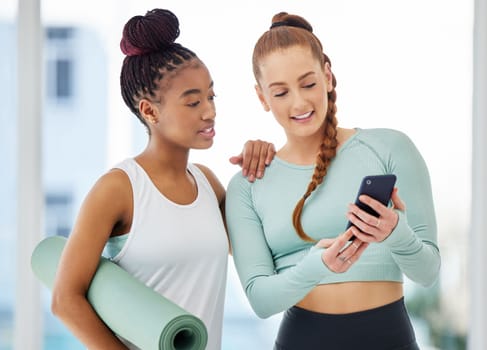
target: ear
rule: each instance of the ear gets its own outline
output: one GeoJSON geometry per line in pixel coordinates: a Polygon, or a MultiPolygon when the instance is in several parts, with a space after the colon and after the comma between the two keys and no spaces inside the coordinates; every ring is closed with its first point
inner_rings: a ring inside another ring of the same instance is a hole
{"type": "Polygon", "coordinates": [[[158,120],[158,118],[157,109],[155,108],[153,103],[146,99],[141,99],[139,102],[139,110],[141,115],[144,119],[148,125],[151,124],[157,124],[158,120]]]}
{"type": "Polygon", "coordinates": [[[327,89],[327,92],[331,92],[333,89],[333,85],[332,80],[333,82],[333,76],[330,65],[328,62],[325,62],[324,69],[325,81],[327,89]]]}
{"type": "Polygon", "coordinates": [[[265,111],[268,112],[270,111],[270,107],[267,102],[266,103],[265,97],[262,91],[262,90],[259,85],[255,85],[255,89],[258,97],[265,111]]]}

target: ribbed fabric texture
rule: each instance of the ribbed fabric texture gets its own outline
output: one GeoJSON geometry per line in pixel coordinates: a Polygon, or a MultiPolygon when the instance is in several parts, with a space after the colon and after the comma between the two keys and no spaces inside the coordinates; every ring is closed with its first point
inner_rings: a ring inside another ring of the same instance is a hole
{"type": "Polygon", "coordinates": [[[305,166],[290,164],[276,157],[266,169],[263,179],[250,184],[239,172],[230,180],[226,201],[226,217],[236,268],[251,305],[259,316],[266,317],[285,310],[298,302],[316,285],[349,281],[402,281],[404,273],[412,280],[424,285],[432,284],[438,276],[440,260],[437,244],[436,221],[429,175],[426,165],[418,150],[406,135],[398,131],[387,129],[357,129],[356,133],[341,146],[327,173],[323,183],[307,200],[302,215],[302,222],[305,232],[316,240],[335,237],[344,232],[347,224],[346,212],[348,204],[354,201],[362,178],[367,175],[395,173],[400,196],[407,205],[407,213],[399,215],[400,219],[395,231],[383,243],[370,245],[359,260],[346,273],[338,274],[329,271],[321,260],[321,251],[298,237],[292,224],[292,213],[297,202],[304,193],[313,173],[314,165],[305,166]]]}

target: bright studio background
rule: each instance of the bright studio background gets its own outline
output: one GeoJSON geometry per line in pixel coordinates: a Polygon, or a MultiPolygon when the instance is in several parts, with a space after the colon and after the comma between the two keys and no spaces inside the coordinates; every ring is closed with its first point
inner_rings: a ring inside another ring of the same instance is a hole
{"type": "MultiPolygon", "coordinates": [[[[263,112],[254,92],[251,65],[251,54],[255,40],[269,27],[272,16],[280,10],[300,14],[310,21],[330,58],[337,82],[339,126],[364,128],[385,127],[400,129],[413,139],[429,166],[434,193],[439,229],[439,240],[443,263],[440,281],[433,288],[423,289],[406,283],[406,298],[423,348],[464,349],[467,324],[466,248],[470,209],[471,163],[472,2],[463,0],[399,1],[376,0],[316,1],[306,0],[229,2],[225,1],[97,1],[93,0],[75,1],[44,0],[42,4],[45,92],[43,115],[43,182],[45,190],[45,235],[67,235],[84,195],[102,172],[123,158],[137,154],[145,146],[146,134],[142,126],[124,105],[120,95],[119,74],[123,57],[119,49],[122,26],[130,17],[156,7],[169,8],[179,17],[181,32],[179,42],[196,52],[209,68],[215,82],[217,112],[215,145],[209,150],[193,152],[192,160],[207,164],[225,184],[238,169],[226,161],[231,155],[239,154],[245,140],[259,138],[281,145],[284,138],[272,115],[263,112]]],[[[0,227],[0,350],[12,349],[15,296],[15,205],[15,122],[15,100],[23,97],[15,94],[15,21],[17,1],[3,0],[0,9],[0,36],[2,43],[0,62],[1,95],[3,107],[0,111],[0,161],[5,165],[1,170],[0,227]]],[[[256,318],[248,306],[230,260],[224,335],[224,350],[270,349],[280,315],[264,321],[256,318]]],[[[43,289],[44,311],[44,350],[81,349],[80,345],[49,312],[49,293],[43,289]]]]}

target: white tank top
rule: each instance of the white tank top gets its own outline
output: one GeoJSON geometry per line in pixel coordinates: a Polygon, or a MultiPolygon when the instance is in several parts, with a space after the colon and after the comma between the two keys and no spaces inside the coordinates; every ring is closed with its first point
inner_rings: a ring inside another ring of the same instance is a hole
{"type": "Polygon", "coordinates": [[[158,190],[142,167],[134,159],[128,158],[114,167],[123,170],[129,177],[133,192],[133,218],[131,228],[126,241],[118,254],[111,259],[131,274],[151,288],[202,320],[206,325],[208,332],[208,350],[221,350],[221,337],[228,257],[229,249],[227,236],[216,196],[210,184],[199,168],[192,164],[188,164],[188,170],[196,181],[198,192],[196,200],[192,203],[187,205],[176,204],[168,199],[158,190]]]}

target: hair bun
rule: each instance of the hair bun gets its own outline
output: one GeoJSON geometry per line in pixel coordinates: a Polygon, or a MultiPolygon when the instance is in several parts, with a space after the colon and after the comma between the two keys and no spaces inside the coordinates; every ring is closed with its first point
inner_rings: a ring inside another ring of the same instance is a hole
{"type": "Polygon", "coordinates": [[[161,50],[174,43],[180,33],[179,28],[179,22],[177,18],[171,11],[163,9],[155,9],[147,12],[145,16],[138,15],[131,18],[125,25],[123,29],[123,35],[120,44],[121,51],[128,56],[142,55],[161,50]]]}
{"type": "Polygon", "coordinates": [[[272,20],[272,24],[270,28],[271,29],[282,26],[287,26],[301,28],[313,33],[313,29],[310,23],[302,17],[297,15],[290,14],[286,12],[280,12],[273,16],[272,20]]]}

